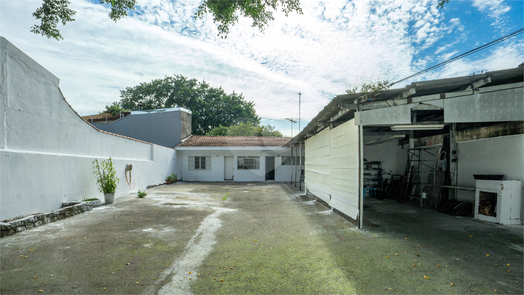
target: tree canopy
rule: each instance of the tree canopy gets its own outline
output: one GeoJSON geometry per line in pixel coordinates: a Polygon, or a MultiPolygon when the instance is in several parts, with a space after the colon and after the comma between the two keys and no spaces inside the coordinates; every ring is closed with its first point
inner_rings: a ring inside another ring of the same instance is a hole
{"type": "Polygon", "coordinates": [[[118,102],[114,102],[109,106],[106,105],[105,110],[99,113],[101,114],[106,113],[111,113],[113,117],[114,116],[118,114],[120,113],[118,112],[129,112],[129,110],[122,108],[118,102]]]}
{"type": "Polygon", "coordinates": [[[257,124],[253,124],[249,122],[232,125],[228,127],[220,125],[210,130],[206,135],[209,136],[254,136],[261,137],[270,136],[283,137],[283,134],[270,125],[262,126],[257,124]]]}
{"type": "Polygon", "coordinates": [[[205,134],[215,127],[251,122],[258,125],[260,121],[260,117],[256,113],[254,106],[254,102],[245,100],[242,94],[233,93],[228,94],[221,88],[212,87],[204,81],[200,82],[195,79],[189,79],[181,75],[175,75],[173,76],[167,76],[163,79],[155,79],[148,83],[141,83],[134,87],[128,87],[124,90],[121,90],[121,99],[119,104],[123,108],[131,110],[138,110],[139,104],[143,104],[143,109],[149,109],[166,108],[179,106],[191,110],[192,114],[192,133],[199,135],[205,134]]]}
{"type": "MultiPolygon", "coordinates": [[[[300,6],[299,0],[204,0],[195,13],[194,18],[204,18],[205,14],[212,13],[214,22],[218,24],[218,35],[225,39],[229,32],[229,27],[235,25],[238,21],[239,15],[253,19],[252,27],[258,27],[260,31],[263,31],[270,21],[274,20],[273,11],[278,11],[279,7],[287,16],[294,11],[302,15],[302,10],[300,6]]],[[[33,14],[36,20],[40,20],[40,24],[32,27],[31,32],[58,40],[63,39],[57,26],[60,21],[64,26],[68,22],[76,21],[73,17],[77,12],[69,8],[70,1],[66,0],[43,0],[42,6],[36,10],[33,14]]],[[[125,16],[129,10],[135,10],[136,0],[98,0],[100,4],[108,5],[110,8],[109,18],[116,21],[125,16]]]]}
{"type": "Polygon", "coordinates": [[[389,83],[386,79],[382,81],[378,81],[374,83],[364,83],[359,86],[350,88],[349,87],[346,91],[348,94],[352,94],[366,92],[372,92],[381,90],[385,90],[389,88],[389,83]]]}
{"type": "Polygon", "coordinates": [[[263,32],[268,23],[274,19],[272,10],[278,11],[279,5],[287,17],[293,11],[302,14],[302,10],[300,6],[300,0],[253,0],[249,1],[243,0],[204,0],[195,15],[195,18],[202,18],[208,13],[212,13],[214,22],[218,24],[219,37],[227,38],[229,31],[229,27],[235,25],[238,21],[239,15],[253,19],[252,27],[258,27],[261,32],[263,32]]]}

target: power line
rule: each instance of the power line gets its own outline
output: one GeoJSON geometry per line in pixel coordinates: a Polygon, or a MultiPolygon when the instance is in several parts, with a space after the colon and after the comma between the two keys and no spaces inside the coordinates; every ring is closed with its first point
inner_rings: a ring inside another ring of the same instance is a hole
{"type": "MultiPolygon", "coordinates": [[[[490,47],[504,41],[517,35],[524,32],[524,28],[505,36],[473,49],[450,59],[438,64],[423,70],[400,80],[394,82],[371,93],[373,95],[378,93],[392,86],[401,82],[430,71],[438,68],[465,57],[472,54],[490,47]]],[[[365,94],[355,99],[357,100],[369,94],[365,94]]]]}

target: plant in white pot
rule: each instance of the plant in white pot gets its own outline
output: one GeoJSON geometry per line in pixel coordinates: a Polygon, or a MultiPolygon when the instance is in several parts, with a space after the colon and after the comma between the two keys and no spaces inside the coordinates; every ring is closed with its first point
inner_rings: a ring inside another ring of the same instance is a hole
{"type": "Polygon", "coordinates": [[[93,174],[95,175],[100,192],[104,193],[105,201],[106,205],[114,202],[114,196],[117,185],[120,179],[116,177],[116,172],[111,156],[109,159],[101,162],[99,162],[96,158],[93,162],[93,174]]]}

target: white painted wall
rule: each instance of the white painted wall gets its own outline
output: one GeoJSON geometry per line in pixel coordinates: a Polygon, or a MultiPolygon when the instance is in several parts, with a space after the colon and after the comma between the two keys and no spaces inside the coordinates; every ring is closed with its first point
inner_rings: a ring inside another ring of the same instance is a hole
{"type": "MultiPolygon", "coordinates": [[[[364,158],[370,161],[382,161],[382,168],[386,173],[390,173],[395,174],[404,175],[405,169],[407,163],[408,145],[402,146],[398,145],[398,141],[393,141],[389,142],[385,142],[380,144],[372,145],[364,145],[364,158]]],[[[382,136],[376,136],[372,135],[370,136],[364,136],[364,142],[366,142],[379,139],[382,136]]],[[[390,178],[390,175],[384,175],[385,178],[390,178]]]]}
{"type": "Polygon", "coordinates": [[[282,156],[290,156],[291,152],[289,148],[277,147],[273,148],[237,147],[224,148],[210,147],[186,147],[182,148],[176,148],[179,161],[179,179],[186,181],[224,181],[224,157],[229,156],[234,156],[234,181],[244,182],[255,181],[265,181],[265,156],[275,156],[275,181],[279,182],[291,180],[291,165],[281,165],[282,161],[282,156]],[[237,156],[260,156],[260,169],[254,170],[237,170],[237,156]],[[189,168],[189,157],[193,157],[201,156],[210,157],[212,162],[210,171],[202,170],[195,170],[191,171],[189,168]]]}
{"type": "MultiPolygon", "coordinates": [[[[524,182],[524,134],[516,135],[504,136],[458,143],[458,182],[459,186],[475,187],[476,183],[472,174],[505,174],[504,180],[519,180],[524,182]]],[[[457,196],[457,200],[464,200],[474,202],[475,192],[464,191],[460,190],[457,196]]]]}
{"type": "Polygon", "coordinates": [[[148,185],[162,183],[167,175],[176,168],[176,152],[172,149],[103,133],[90,126],[76,114],[65,100],[59,88],[59,79],[0,36],[1,96],[0,117],[0,220],[34,213],[51,211],[60,207],[62,202],[97,197],[103,199],[103,194],[99,192],[92,172],[92,160],[113,158],[120,183],[116,191],[118,203],[118,195],[144,188],[148,185]],[[135,186],[132,190],[126,183],[124,168],[126,164],[133,164],[132,177],[135,186]]]}
{"type": "Polygon", "coordinates": [[[305,181],[307,190],[323,200],[331,206],[342,212],[353,219],[357,219],[359,208],[359,143],[358,128],[353,119],[331,130],[327,128],[306,140],[305,147],[305,181]]]}

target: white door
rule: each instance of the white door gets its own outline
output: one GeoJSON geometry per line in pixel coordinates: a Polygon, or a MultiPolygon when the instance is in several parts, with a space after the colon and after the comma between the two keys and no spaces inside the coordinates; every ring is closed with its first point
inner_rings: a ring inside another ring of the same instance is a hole
{"type": "Polygon", "coordinates": [[[224,159],[224,180],[233,180],[234,170],[234,157],[232,156],[225,156],[224,159]]]}

